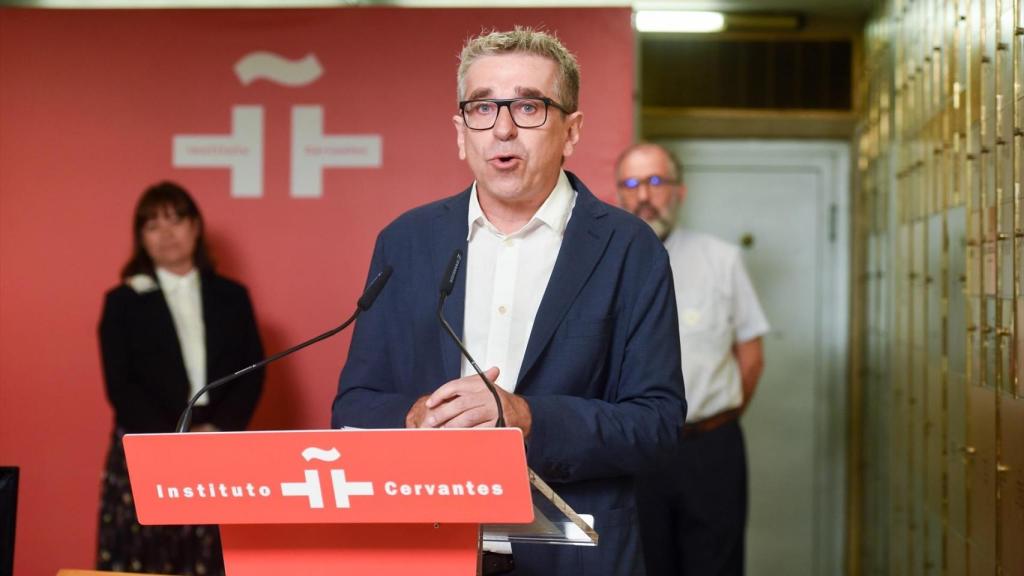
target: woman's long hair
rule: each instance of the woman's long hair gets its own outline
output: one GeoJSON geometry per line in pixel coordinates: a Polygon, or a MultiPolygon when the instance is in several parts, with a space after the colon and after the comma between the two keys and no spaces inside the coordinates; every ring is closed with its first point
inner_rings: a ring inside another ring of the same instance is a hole
{"type": "Polygon", "coordinates": [[[192,262],[201,272],[212,271],[214,267],[210,257],[205,238],[205,225],[197,205],[185,189],[178,184],[168,181],[162,181],[148,188],[141,197],[136,207],[132,234],[133,240],[132,256],[124,266],[121,273],[122,280],[138,274],[155,275],[154,263],[145,249],[142,239],[142,231],[147,222],[168,211],[175,213],[180,218],[189,218],[196,222],[199,228],[192,262]]]}

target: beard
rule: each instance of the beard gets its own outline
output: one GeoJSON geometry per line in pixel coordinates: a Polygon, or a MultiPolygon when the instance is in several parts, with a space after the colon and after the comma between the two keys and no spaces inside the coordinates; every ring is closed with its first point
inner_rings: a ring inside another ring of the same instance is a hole
{"type": "Polygon", "coordinates": [[[660,216],[659,218],[652,220],[646,220],[647,224],[651,227],[660,240],[665,240],[673,228],[673,223],[660,216]]]}
{"type": "Polygon", "coordinates": [[[633,213],[645,221],[652,229],[661,240],[665,240],[674,227],[677,206],[674,202],[663,210],[658,209],[649,203],[645,202],[640,204],[634,209],[633,213]]]}

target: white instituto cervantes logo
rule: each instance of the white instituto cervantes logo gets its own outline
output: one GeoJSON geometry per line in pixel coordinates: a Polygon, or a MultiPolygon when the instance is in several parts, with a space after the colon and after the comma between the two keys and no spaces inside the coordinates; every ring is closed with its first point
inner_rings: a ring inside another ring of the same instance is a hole
{"type": "MultiPolygon", "coordinates": [[[[264,499],[273,497],[271,486],[240,480],[228,482],[207,479],[194,482],[169,484],[159,483],[154,484],[156,496],[159,500],[254,499],[264,499]]],[[[501,483],[480,482],[466,479],[453,482],[401,482],[389,479],[382,482],[384,497],[442,498],[477,497],[502,497],[506,491],[501,483]]],[[[329,468],[331,488],[335,509],[351,509],[351,498],[357,496],[375,496],[374,482],[368,481],[350,481],[342,468],[329,468]]],[[[287,497],[305,497],[311,509],[325,509],[325,494],[320,478],[320,471],[313,468],[303,469],[303,481],[293,482],[280,482],[280,495],[287,497]]],[[[300,452],[305,461],[337,462],[341,456],[337,448],[324,449],[316,447],[307,447],[300,452]]]]}
{"type": "MultiPolygon", "coordinates": [[[[172,166],[180,168],[212,168],[229,169],[231,173],[231,196],[238,198],[257,198],[263,196],[264,124],[264,108],[257,105],[232,105],[232,126],[230,134],[174,134],[172,145],[172,166]]],[[[290,195],[294,198],[319,198],[323,195],[322,175],[324,168],[380,168],[382,161],[382,137],[378,134],[325,134],[323,129],[324,111],[321,105],[296,105],[291,108],[291,158],[290,195]]],[[[311,84],[322,76],[323,70],[315,54],[309,54],[299,61],[291,61],[271,52],[257,51],[243,56],[235,65],[236,76],[244,86],[263,79],[288,87],[301,87],[311,84]]]]}
{"type": "MultiPolygon", "coordinates": [[[[281,482],[281,488],[283,496],[304,496],[308,498],[310,508],[319,509],[324,507],[324,500],[318,470],[307,468],[304,472],[305,482],[281,482]]],[[[339,468],[330,470],[335,504],[336,508],[350,508],[349,496],[373,496],[374,490],[372,482],[349,482],[346,478],[345,471],[339,468]]],[[[314,447],[309,447],[302,451],[303,458],[307,461],[316,460],[327,462],[334,462],[340,458],[340,454],[335,447],[327,451],[314,447]]]]}
{"type": "Polygon", "coordinates": [[[293,61],[271,52],[261,51],[256,51],[243,56],[235,65],[234,70],[240,82],[244,85],[248,85],[257,80],[264,79],[282,85],[292,87],[305,86],[317,80],[323,73],[323,69],[315,54],[308,54],[302,59],[293,61]]]}
{"type": "Polygon", "coordinates": [[[175,135],[173,139],[173,166],[178,167],[204,167],[227,168],[231,170],[231,196],[241,198],[262,196],[263,188],[263,108],[259,106],[233,106],[232,111],[232,132],[228,134],[175,135]]]}
{"type": "Polygon", "coordinates": [[[323,130],[323,108],[319,106],[294,106],[292,111],[291,182],[291,193],[292,197],[314,198],[322,196],[322,170],[329,167],[339,168],[380,167],[382,159],[382,145],[380,135],[324,135],[323,130]]]}

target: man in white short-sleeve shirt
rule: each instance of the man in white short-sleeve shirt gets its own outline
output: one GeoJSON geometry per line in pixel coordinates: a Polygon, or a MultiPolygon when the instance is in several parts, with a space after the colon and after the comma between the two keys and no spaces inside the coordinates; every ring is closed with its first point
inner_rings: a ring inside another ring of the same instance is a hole
{"type": "Polygon", "coordinates": [[[763,368],[762,336],[770,329],[748,276],[738,248],[709,235],[676,227],[676,215],[685,195],[681,164],[664,147],[642,142],[624,150],[617,163],[618,193],[621,206],[646,221],[664,242],[672,266],[679,320],[683,373],[689,407],[678,455],[664,472],[643,482],[639,496],[641,531],[649,575],[742,575],[744,560],[744,536],[747,511],[747,473],[743,436],[737,420],[751,399],[763,368]]]}

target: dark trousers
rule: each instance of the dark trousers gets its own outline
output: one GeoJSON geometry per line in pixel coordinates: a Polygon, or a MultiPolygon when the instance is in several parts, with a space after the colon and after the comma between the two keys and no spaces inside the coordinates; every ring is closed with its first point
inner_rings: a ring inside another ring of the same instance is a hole
{"type": "Polygon", "coordinates": [[[735,420],[708,432],[682,438],[676,456],[654,476],[644,479],[638,486],[638,508],[642,539],[648,576],[711,576],[742,575],[744,571],[744,542],[747,513],[747,470],[744,440],[739,424],[735,420]]]}

